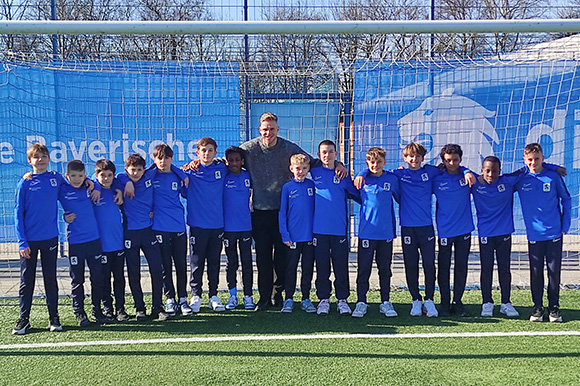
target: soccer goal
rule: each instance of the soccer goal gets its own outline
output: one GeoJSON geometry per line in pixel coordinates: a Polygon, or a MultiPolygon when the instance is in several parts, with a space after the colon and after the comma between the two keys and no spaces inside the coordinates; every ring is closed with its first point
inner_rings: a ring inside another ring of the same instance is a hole
{"type": "MultiPolygon", "coordinates": [[[[344,6],[306,7],[236,8],[257,14],[254,21],[230,21],[233,10],[189,7],[182,10],[202,12],[180,22],[135,22],[137,16],[116,22],[45,21],[33,22],[15,20],[0,22],[0,104],[0,296],[16,296],[19,273],[18,254],[14,228],[14,191],[20,177],[29,170],[25,148],[35,141],[49,146],[52,169],[63,173],[67,160],[82,159],[91,173],[98,158],[109,158],[121,169],[128,154],[141,153],[150,164],[152,149],[162,141],[174,147],[176,164],[195,159],[195,142],[205,135],[217,139],[219,155],[228,147],[257,136],[260,115],[268,110],[278,114],[281,134],[315,156],[321,139],[335,139],[342,159],[354,174],[365,167],[365,152],[373,145],[387,149],[387,169],[402,165],[402,147],[414,140],[427,146],[427,163],[438,164],[440,147],[451,142],[463,146],[463,165],[479,173],[483,156],[496,155],[501,161],[504,174],[521,167],[525,143],[541,142],[547,162],[565,166],[569,172],[565,180],[573,199],[571,235],[566,236],[563,283],[578,284],[579,219],[580,151],[580,43],[580,22],[572,20],[478,21],[355,21],[380,17],[364,13],[382,11],[369,6],[357,9],[344,6]]],[[[513,270],[523,270],[518,285],[527,286],[527,242],[518,199],[514,205],[516,224],[513,270]]],[[[356,246],[357,208],[352,205],[351,244],[356,246]]],[[[474,265],[478,264],[477,247],[474,243],[474,265]]],[[[168,13],[178,8],[158,6],[168,13]]],[[[63,223],[61,240],[65,240],[63,223]]]]}

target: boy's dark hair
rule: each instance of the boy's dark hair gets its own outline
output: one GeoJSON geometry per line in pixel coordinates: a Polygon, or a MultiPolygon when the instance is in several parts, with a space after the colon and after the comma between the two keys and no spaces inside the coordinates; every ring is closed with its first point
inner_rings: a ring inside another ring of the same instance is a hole
{"type": "Polygon", "coordinates": [[[85,171],[85,166],[83,162],[79,160],[72,160],[67,163],[67,174],[69,174],[74,171],[83,172],[85,171]]]}
{"type": "Polygon", "coordinates": [[[37,143],[32,144],[27,150],[27,156],[28,160],[29,160],[36,155],[40,153],[49,156],[49,151],[47,147],[43,144],[37,142],[37,143]]]}
{"type": "Polygon", "coordinates": [[[131,166],[141,166],[145,169],[146,163],[144,159],[141,155],[137,154],[133,154],[129,156],[125,162],[125,167],[127,168],[131,166]]]}
{"type": "Polygon", "coordinates": [[[244,154],[244,150],[239,147],[235,146],[229,146],[225,151],[225,155],[226,161],[229,157],[229,155],[234,154],[239,154],[242,160],[244,160],[245,159],[244,154]]]}
{"type": "Polygon", "coordinates": [[[198,149],[203,146],[212,145],[213,145],[215,150],[217,150],[217,144],[215,140],[213,138],[209,137],[204,137],[197,141],[196,148],[198,149]]]}
{"type": "Polygon", "coordinates": [[[116,168],[114,164],[111,160],[107,159],[99,159],[95,164],[95,174],[97,175],[103,171],[107,170],[113,172],[114,175],[116,172],[116,168]]]}
{"type": "Polygon", "coordinates": [[[543,154],[543,151],[541,145],[538,143],[531,143],[527,145],[526,145],[524,150],[524,154],[534,153],[538,153],[543,154]]]}
{"type": "Polygon", "coordinates": [[[171,147],[166,144],[163,143],[156,146],[153,151],[153,157],[156,158],[162,158],[161,155],[163,155],[163,158],[170,157],[168,158],[173,158],[174,153],[171,147]]]}
{"type": "Polygon", "coordinates": [[[443,161],[446,154],[452,155],[450,154],[455,154],[459,155],[460,159],[462,158],[463,154],[463,152],[460,146],[456,144],[447,144],[441,149],[440,156],[443,161]]]}
{"type": "Polygon", "coordinates": [[[318,146],[318,151],[320,151],[320,147],[323,145],[333,146],[335,151],[336,151],[336,146],[334,142],[330,140],[327,139],[320,142],[318,146]]]}
{"type": "Polygon", "coordinates": [[[491,162],[498,165],[498,166],[501,171],[501,162],[499,158],[495,156],[488,156],[484,158],[482,164],[486,162],[491,162]]]}
{"type": "Polygon", "coordinates": [[[417,154],[423,157],[427,154],[427,149],[421,144],[417,142],[412,142],[408,144],[407,144],[403,150],[403,155],[405,156],[415,154],[417,154]]]}
{"type": "Polygon", "coordinates": [[[381,158],[385,159],[386,155],[386,150],[380,147],[372,147],[367,151],[366,156],[366,160],[373,159],[381,158]]]}

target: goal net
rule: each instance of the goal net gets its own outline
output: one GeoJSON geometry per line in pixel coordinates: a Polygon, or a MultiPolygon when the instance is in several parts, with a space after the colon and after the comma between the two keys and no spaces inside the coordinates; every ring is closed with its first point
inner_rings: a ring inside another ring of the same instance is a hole
{"type": "MultiPolygon", "coordinates": [[[[18,292],[19,262],[14,227],[14,191],[20,177],[29,170],[25,151],[32,142],[44,142],[50,150],[52,170],[63,172],[67,161],[80,158],[91,174],[96,160],[109,157],[122,171],[124,159],[131,153],[141,153],[150,165],[152,149],[162,141],[173,146],[175,153],[174,163],[181,164],[195,158],[195,142],[205,135],[217,139],[219,156],[228,147],[258,136],[259,116],[268,110],[278,114],[282,137],[289,138],[315,157],[318,143],[324,139],[336,140],[342,160],[356,173],[365,168],[365,152],[373,145],[387,149],[387,169],[402,165],[402,148],[411,141],[421,141],[428,150],[426,162],[437,165],[440,147],[451,142],[463,146],[463,164],[479,173],[483,156],[499,156],[504,174],[521,167],[524,144],[537,141],[543,145],[546,161],[567,167],[568,175],[565,180],[573,199],[571,235],[566,237],[563,283],[573,284],[579,281],[571,274],[578,270],[578,224],[580,158],[580,68],[576,52],[580,52],[580,37],[570,33],[522,32],[398,33],[366,33],[324,34],[306,33],[298,27],[295,33],[269,34],[266,27],[261,34],[99,34],[53,34],[0,34],[0,103],[0,271],[0,296],[14,296],[18,292]]],[[[350,20],[347,11],[357,11],[344,6],[281,6],[249,9],[250,15],[269,21],[298,20],[350,20]]],[[[236,18],[242,7],[203,7],[203,1],[196,5],[157,6],[165,12],[201,11],[182,20],[210,20],[236,18]]],[[[528,279],[525,231],[517,198],[514,207],[516,226],[513,269],[522,271],[513,284],[527,286],[528,279]]],[[[357,224],[356,205],[352,205],[351,244],[356,245],[357,224]]],[[[47,8],[36,8],[37,18],[48,18],[47,8]]],[[[364,18],[362,14],[353,14],[350,19],[364,18]]],[[[479,261],[475,244],[473,261],[479,261]]],[[[469,281],[479,282],[478,274],[469,281]]],[[[61,241],[65,240],[63,223],[61,241]]]]}

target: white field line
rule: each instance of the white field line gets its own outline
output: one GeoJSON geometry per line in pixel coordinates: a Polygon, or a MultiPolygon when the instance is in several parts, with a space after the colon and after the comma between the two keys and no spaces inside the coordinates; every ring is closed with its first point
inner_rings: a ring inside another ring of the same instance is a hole
{"type": "Polygon", "coordinates": [[[483,332],[449,333],[381,334],[322,334],[314,335],[275,335],[255,336],[251,335],[239,336],[172,338],[150,339],[118,340],[85,341],[75,342],[38,343],[22,344],[14,344],[0,345],[0,350],[18,350],[42,348],[51,348],[97,346],[109,346],[132,345],[182,343],[222,342],[241,341],[273,341],[296,340],[344,339],[386,339],[463,338],[508,337],[541,336],[580,336],[580,331],[531,331],[527,332],[483,332]]]}

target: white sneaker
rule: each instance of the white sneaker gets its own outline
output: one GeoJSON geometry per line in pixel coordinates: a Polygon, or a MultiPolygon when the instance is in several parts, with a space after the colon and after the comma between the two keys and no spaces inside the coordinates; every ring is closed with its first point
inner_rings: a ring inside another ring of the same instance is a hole
{"type": "Polygon", "coordinates": [[[166,302],[165,308],[165,312],[170,316],[175,316],[175,315],[177,311],[177,305],[174,299],[167,299],[166,302]]]}
{"type": "Polygon", "coordinates": [[[188,304],[186,299],[182,300],[180,300],[180,305],[179,303],[181,313],[184,317],[192,314],[192,310],[190,306],[188,304]]]}
{"type": "Polygon", "coordinates": [[[379,309],[380,313],[381,313],[388,317],[397,317],[398,313],[395,311],[394,307],[391,302],[387,301],[385,301],[380,305],[379,309]]]}
{"type": "Polygon", "coordinates": [[[411,316],[421,316],[423,311],[423,305],[421,300],[414,300],[412,303],[412,307],[410,313],[411,316]]]}
{"type": "Polygon", "coordinates": [[[426,300],[424,303],[424,311],[427,317],[438,317],[438,311],[433,300],[426,300]]]}
{"type": "Polygon", "coordinates": [[[233,295],[230,295],[227,302],[225,306],[225,309],[230,310],[232,310],[236,308],[238,304],[238,300],[237,296],[233,295]]]}
{"type": "Polygon", "coordinates": [[[221,312],[225,310],[225,308],[218,297],[214,295],[209,300],[209,307],[215,312],[221,312]]]}
{"type": "Polygon", "coordinates": [[[357,318],[361,318],[366,314],[368,309],[368,305],[366,303],[362,302],[357,302],[355,308],[354,313],[353,311],[352,316],[357,318]]]}
{"type": "Polygon", "coordinates": [[[493,317],[494,308],[494,304],[490,302],[489,302],[482,304],[481,317],[493,317]]]}
{"type": "Polygon", "coordinates": [[[190,307],[192,311],[192,313],[199,313],[200,311],[202,301],[200,297],[196,295],[193,295],[190,302],[190,307]]]}
{"type": "Polygon", "coordinates": [[[317,312],[318,315],[328,315],[330,307],[330,304],[329,299],[321,299],[318,305],[317,312]]]}
{"type": "Polygon", "coordinates": [[[519,317],[520,315],[518,311],[513,307],[512,303],[502,303],[500,307],[500,313],[505,315],[508,317],[519,317]]]}
{"type": "Polygon", "coordinates": [[[253,310],[255,308],[255,304],[253,300],[252,296],[244,296],[243,299],[244,307],[247,311],[249,309],[253,310]]]}
{"type": "Polygon", "coordinates": [[[337,302],[337,310],[340,314],[341,315],[348,315],[352,314],[352,310],[345,299],[342,299],[337,302]]]}

